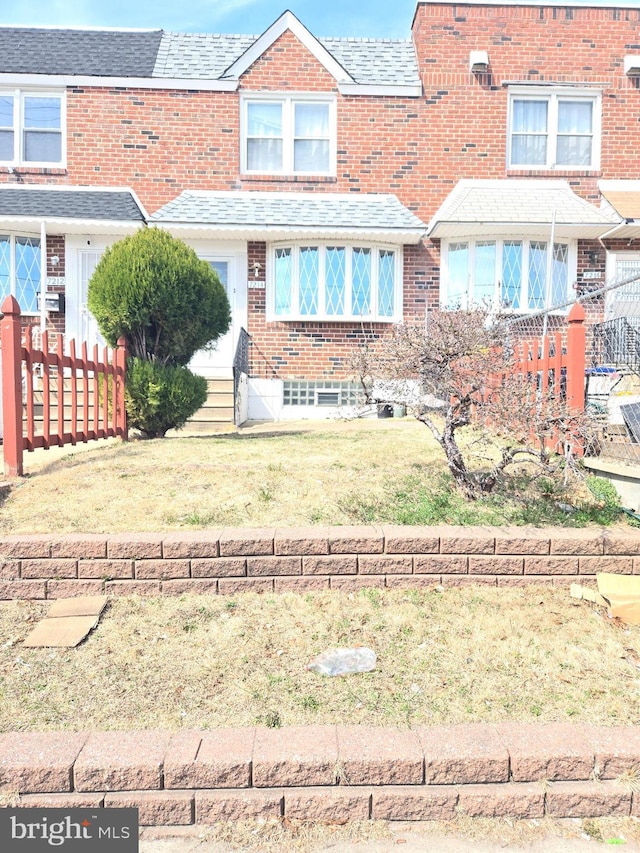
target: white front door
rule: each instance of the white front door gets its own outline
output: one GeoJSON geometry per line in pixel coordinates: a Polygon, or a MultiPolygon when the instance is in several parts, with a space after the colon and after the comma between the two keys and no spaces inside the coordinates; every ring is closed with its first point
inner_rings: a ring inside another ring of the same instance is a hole
{"type": "Polygon", "coordinates": [[[73,338],[76,342],[76,351],[80,352],[80,345],[86,341],[90,353],[95,343],[101,348],[106,345],[95,319],[88,309],[87,302],[88,283],[107,245],[106,241],[94,240],[77,240],[67,237],[66,278],[65,296],[66,300],[65,315],[65,333],[67,342],[73,338]]]}

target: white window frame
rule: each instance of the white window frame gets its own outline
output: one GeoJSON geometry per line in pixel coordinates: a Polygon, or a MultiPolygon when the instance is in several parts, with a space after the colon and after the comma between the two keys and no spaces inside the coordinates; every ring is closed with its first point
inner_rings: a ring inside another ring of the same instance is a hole
{"type": "Polygon", "coordinates": [[[66,91],[58,89],[53,90],[21,88],[2,88],[0,92],[0,96],[13,97],[13,120],[14,148],[13,157],[9,160],[0,160],[0,165],[8,165],[29,168],[65,168],[67,155],[66,136],[66,91]],[[60,125],[61,151],[59,160],[44,161],[26,160],[24,155],[25,151],[24,138],[25,134],[24,117],[24,100],[28,97],[58,98],[60,102],[60,125]]]}
{"type": "Polygon", "coordinates": [[[267,322],[299,321],[315,323],[320,322],[338,323],[367,321],[379,323],[398,323],[402,318],[402,294],[403,252],[401,246],[361,241],[344,241],[311,240],[292,243],[286,242],[270,244],[268,248],[267,291],[267,322]],[[347,250],[347,259],[345,263],[345,292],[344,301],[346,306],[352,306],[352,254],[354,249],[370,249],[372,258],[371,277],[371,310],[369,314],[327,314],[326,308],[325,264],[327,247],[336,248],[343,248],[347,250]],[[319,248],[319,305],[317,314],[302,314],[299,309],[300,291],[299,262],[299,251],[306,248],[319,248]],[[290,249],[292,253],[292,285],[291,310],[288,314],[276,313],[275,299],[276,284],[275,280],[276,254],[277,249],[290,249]],[[378,316],[378,265],[380,251],[394,252],[394,292],[393,315],[378,316]]]}
{"type": "Polygon", "coordinates": [[[28,310],[21,304],[21,312],[22,316],[38,316],[39,312],[37,307],[38,301],[42,288],[42,264],[47,262],[43,256],[43,252],[40,235],[39,234],[7,230],[3,230],[0,225],[0,235],[3,237],[9,237],[10,242],[9,257],[9,293],[4,296],[0,297],[0,302],[8,295],[12,295],[19,301],[17,290],[16,242],[20,239],[30,239],[40,243],[39,249],[40,259],[40,273],[35,290],[36,296],[36,307],[32,310],[28,310]]]}
{"type": "Polygon", "coordinates": [[[569,87],[548,87],[514,86],[509,88],[508,122],[507,135],[507,168],[514,170],[527,170],[569,172],[596,171],[600,170],[602,111],[602,95],[600,91],[569,87]],[[548,105],[548,117],[546,163],[540,164],[512,163],[512,145],[514,102],[523,100],[538,101],[546,101],[548,105]],[[559,101],[587,102],[592,104],[592,140],[591,161],[590,165],[556,164],[558,131],[558,105],[559,101]]]}
{"type": "MultiPolygon", "coordinates": [[[[528,237],[517,236],[495,237],[491,236],[479,237],[470,238],[450,238],[441,242],[440,303],[443,310],[454,309],[449,304],[449,245],[454,244],[467,244],[469,248],[469,273],[466,296],[459,307],[465,309],[474,304],[471,298],[473,291],[475,263],[475,250],[477,244],[495,243],[496,247],[494,285],[494,294],[492,302],[486,307],[492,310],[520,315],[535,313],[541,309],[528,307],[528,283],[529,255],[531,243],[546,243],[548,253],[549,237],[528,237]],[[516,308],[503,305],[501,301],[503,250],[505,242],[521,242],[523,246],[520,299],[520,305],[516,308]]],[[[577,275],[577,240],[555,239],[553,245],[564,245],[568,248],[567,300],[571,299],[573,294],[572,285],[577,275]]],[[[553,313],[566,313],[568,308],[553,313]]]]}
{"type": "Polygon", "coordinates": [[[241,173],[251,175],[265,174],[284,175],[313,175],[335,177],[337,166],[337,137],[336,98],[325,94],[303,93],[282,94],[280,93],[267,92],[242,95],[240,104],[241,116],[241,173]],[[329,170],[294,171],[294,110],[295,104],[311,104],[326,104],[329,109],[329,170]],[[280,104],[282,108],[282,138],[283,144],[282,169],[277,171],[261,170],[249,170],[248,165],[248,140],[247,136],[248,120],[248,104],[261,102],[280,104]]]}

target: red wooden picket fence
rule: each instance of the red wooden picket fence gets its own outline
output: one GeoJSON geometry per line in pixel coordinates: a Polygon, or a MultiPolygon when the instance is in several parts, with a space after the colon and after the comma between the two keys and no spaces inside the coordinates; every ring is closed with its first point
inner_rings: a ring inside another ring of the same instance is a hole
{"type": "Polygon", "coordinates": [[[66,355],[62,335],[58,334],[51,351],[48,333],[43,331],[40,347],[34,345],[32,327],[22,328],[20,307],[14,296],[8,296],[1,306],[0,339],[2,362],[3,449],[5,475],[10,477],[23,476],[23,453],[40,447],[45,448],[118,436],[124,440],[128,439],[124,395],[124,388],[127,352],[124,339],[120,340],[109,358],[109,351],[105,346],[101,359],[97,346],[93,347],[92,358],[88,355],[86,342],[82,344],[80,354],[76,352],[76,341],[70,340],[66,355]],[[36,415],[36,396],[41,396],[41,427],[36,415]]]}

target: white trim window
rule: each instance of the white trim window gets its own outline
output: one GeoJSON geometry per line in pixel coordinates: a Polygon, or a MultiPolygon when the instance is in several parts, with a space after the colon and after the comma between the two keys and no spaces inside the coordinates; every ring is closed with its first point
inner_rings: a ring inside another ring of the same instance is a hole
{"type": "Polygon", "coordinates": [[[509,95],[508,167],[516,169],[521,168],[548,170],[598,169],[600,156],[601,97],[599,93],[565,89],[554,91],[528,88],[522,89],[511,89],[509,95]]]}
{"type": "Polygon", "coordinates": [[[242,123],[242,145],[241,168],[243,173],[265,174],[318,175],[334,175],[336,170],[336,108],[335,99],[310,95],[288,96],[253,96],[243,98],[241,107],[242,123]]]}
{"type": "Polygon", "coordinates": [[[499,308],[523,313],[563,305],[571,296],[571,284],[575,279],[577,260],[575,242],[554,242],[552,259],[549,259],[548,242],[542,240],[506,239],[450,241],[443,244],[441,279],[441,300],[443,307],[451,309],[468,307],[474,305],[499,308]],[[551,286],[547,287],[548,269],[551,269],[551,286]]]}
{"type": "Polygon", "coordinates": [[[365,320],[384,322],[396,322],[401,316],[402,253],[400,248],[377,245],[348,245],[333,243],[275,245],[270,248],[269,307],[268,320],[320,320],[324,321],[365,320]]]}
{"type": "Polygon", "coordinates": [[[23,314],[38,314],[38,297],[41,287],[41,256],[40,239],[32,236],[0,233],[0,303],[9,295],[15,296],[23,314]]]}
{"type": "Polygon", "coordinates": [[[65,119],[65,100],[64,93],[59,92],[12,89],[14,90],[0,90],[0,163],[36,166],[59,166],[64,163],[66,154],[64,133],[65,119]]]}

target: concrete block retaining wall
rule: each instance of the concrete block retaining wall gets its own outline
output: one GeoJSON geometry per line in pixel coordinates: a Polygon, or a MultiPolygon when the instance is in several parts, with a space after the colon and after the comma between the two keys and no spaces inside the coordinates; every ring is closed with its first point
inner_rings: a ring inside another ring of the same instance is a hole
{"type": "Polygon", "coordinates": [[[546,815],[557,817],[640,816],[640,795],[631,783],[640,769],[640,733],[636,727],[609,728],[563,724],[510,724],[446,726],[408,730],[342,726],[228,729],[207,731],[79,733],[75,732],[13,733],[0,735],[0,790],[14,795],[18,807],[138,807],[141,825],[174,825],[209,824],[219,820],[286,817],[309,820],[338,821],[361,819],[414,820],[451,819],[461,813],[474,817],[540,818],[546,815]]]}
{"type": "Polygon", "coordinates": [[[89,594],[128,595],[165,595],[189,593],[234,594],[245,591],[272,592],[338,589],[351,590],[364,586],[393,587],[419,587],[473,583],[497,586],[537,583],[565,584],[572,581],[593,581],[600,571],[640,575],[640,532],[625,529],[507,528],[348,526],[342,527],[228,529],[127,535],[39,535],[0,538],[0,599],[51,599],[89,594]]]}

